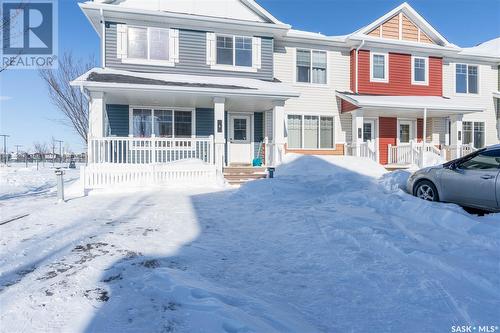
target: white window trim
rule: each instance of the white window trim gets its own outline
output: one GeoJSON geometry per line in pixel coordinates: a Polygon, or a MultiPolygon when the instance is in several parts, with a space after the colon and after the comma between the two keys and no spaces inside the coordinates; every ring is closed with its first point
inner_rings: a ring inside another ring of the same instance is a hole
{"type": "Polygon", "coordinates": [[[480,95],[481,90],[480,71],[480,66],[476,64],[459,63],[455,63],[453,74],[454,80],[454,95],[458,96],[479,97],[480,95]],[[456,73],[457,65],[465,65],[466,67],[466,91],[465,93],[457,92],[456,85],[457,82],[456,77],[456,73]],[[469,82],[468,78],[469,74],[468,72],[469,66],[476,67],[477,67],[477,93],[469,93],[469,88],[468,84],[469,82]]]}
{"type": "MultiPolygon", "coordinates": [[[[127,45],[127,55],[122,58],[122,63],[135,64],[146,65],[150,65],[167,66],[171,67],[175,66],[176,60],[171,60],[173,57],[173,53],[175,53],[175,50],[171,49],[172,43],[170,42],[173,37],[171,35],[172,29],[166,28],[156,27],[152,27],[133,25],[126,25],[127,37],[126,41],[127,45]],[[132,58],[128,56],[128,35],[129,37],[128,28],[139,28],[146,29],[147,33],[147,38],[146,42],[147,46],[147,59],[139,58],[132,58]],[[157,29],[164,30],[168,31],[168,35],[169,37],[167,41],[168,45],[169,56],[169,60],[162,60],[150,59],[150,29],[157,29]]],[[[174,44],[174,48],[179,46],[175,45],[174,44]]]]}
{"type": "Polygon", "coordinates": [[[332,115],[310,114],[303,114],[291,113],[285,115],[285,121],[287,133],[288,133],[288,116],[301,116],[301,148],[296,148],[288,147],[288,136],[287,139],[287,149],[292,150],[301,150],[305,151],[309,150],[318,151],[323,151],[327,150],[332,151],[336,150],[336,144],[337,146],[336,137],[336,117],[332,115]],[[304,116],[314,116],[318,117],[318,148],[304,148],[304,116]],[[321,117],[333,118],[332,137],[332,142],[333,148],[320,148],[321,144],[321,117]]]}
{"type": "Polygon", "coordinates": [[[410,141],[416,141],[418,136],[417,134],[418,130],[417,125],[418,127],[418,120],[414,118],[411,119],[407,118],[398,118],[397,121],[397,145],[404,144],[409,144],[407,143],[401,143],[400,138],[400,125],[403,124],[409,124],[410,126],[410,141]]]}
{"type": "Polygon", "coordinates": [[[152,130],[151,138],[155,138],[156,136],[154,125],[154,110],[162,110],[173,111],[172,116],[172,137],[166,139],[175,139],[175,130],[174,113],[177,111],[188,111],[192,113],[191,138],[196,138],[196,109],[187,107],[177,107],[155,106],[131,105],[129,107],[129,137],[134,137],[133,130],[133,109],[143,109],[150,110],[152,114],[152,119],[151,117],[152,122],[151,127],[152,125],[152,130]]]}
{"type": "Polygon", "coordinates": [[[428,57],[418,56],[412,56],[411,61],[411,79],[412,85],[423,85],[428,86],[429,84],[429,59],[428,57]],[[425,63],[425,80],[423,81],[415,81],[415,59],[423,59],[425,63]]]}
{"type": "Polygon", "coordinates": [[[472,145],[475,147],[475,123],[483,123],[484,129],[485,144],[484,147],[486,147],[487,146],[486,141],[486,128],[487,130],[486,124],[487,126],[486,121],[482,120],[475,119],[471,120],[467,119],[468,120],[462,120],[462,141],[463,143],[464,134],[463,123],[471,123],[472,125],[472,145]]]}
{"type": "Polygon", "coordinates": [[[329,62],[328,51],[324,50],[317,49],[297,48],[295,48],[294,61],[294,80],[293,80],[295,85],[300,86],[313,86],[328,87],[329,85],[329,69],[330,65],[329,62]],[[326,82],[324,83],[316,83],[312,82],[312,67],[313,69],[312,53],[313,51],[322,52],[326,54],[326,82]],[[298,81],[297,72],[297,52],[298,50],[305,51],[309,51],[311,55],[310,70],[310,82],[300,82],[298,81]]]}
{"type": "Polygon", "coordinates": [[[388,83],[389,81],[389,58],[388,53],[374,52],[370,52],[370,80],[371,82],[375,82],[388,83]],[[373,59],[375,55],[379,55],[384,56],[384,64],[385,62],[384,71],[384,79],[376,78],[373,77],[373,59]]]}
{"type": "MultiPolygon", "coordinates": [[[[239,72],[257,72],[258,68],[254,58],[253,53],[256,52],[254,49],[255,46],[253,41],[254,37],[250,36],[237,35],[221,34],[215,34],[215,41],[214,45],[215,51],[215,55],[214,64],[212,64],[210,68],[213,70],[236,71],[239,72]],[[252,66],[236,66],[236,45],[235,41],[236,37],[247,38],[252,39],[252,66]],[[232,37],[233,41],[233,65],[217,64],[217,37],[232,37]]],[[[259,52],[262,50],[256,50],[259,52]]]]}

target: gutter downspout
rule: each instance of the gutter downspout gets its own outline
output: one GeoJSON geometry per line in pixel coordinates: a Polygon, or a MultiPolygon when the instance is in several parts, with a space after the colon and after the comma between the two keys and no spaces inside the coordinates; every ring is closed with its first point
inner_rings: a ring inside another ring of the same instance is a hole
{"type": "Polygon", "coordinates": [[[103,11],[102,7],[101,9],[100,7],[101,26],[101,60],[102,68],[105,68],[105,25],[103,11]]]}
{"type": "Polygon", "coordinates": [[[356,54],[355,57],[356,61],[355,76],[355,92],[357,95],[358,91],[358,80],[359,82],[358,73],[358,65],[359,61],[358,57],[358,53],[362,46],[364,45],[365,41],[366,40],[362,39],[360,44],[355,50],[356,54]]]}

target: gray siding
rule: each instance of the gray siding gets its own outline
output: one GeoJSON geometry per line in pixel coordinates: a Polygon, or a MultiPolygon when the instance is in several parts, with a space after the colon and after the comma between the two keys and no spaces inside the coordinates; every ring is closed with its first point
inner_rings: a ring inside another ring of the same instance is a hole
{"type": "Polygon", "coordinates": [[[106,104],[106,109],[109,125],[110,130],[109,135],[112,136],[129,136],[129,105],[106,104]]]}
{"type": "Polygon", "coordinates": [[[207,136],[214,135],[214,110],[209,108],[196,108],[196,136],[207,136]]]}
{"type": "Polygon", "coordinates": [[[116,23],[112,22],[106,22],[106,67],[132,71],[169,73],[202,75],[217,76],[228,76],[247,77],[268,80],[273,80],[273,38],[262,37],[262,41],[261,45],[262,51],[261,59],[262,67],[255,73],[224,71],[210,69],[210,66],[206,64],[206,32],[202,31],[186,30],[179,30],[179,62],[174,67],[162,66],[155,66],[131,64],[124,64],[116,56],[116,44],[117,36],[116,23]]]}

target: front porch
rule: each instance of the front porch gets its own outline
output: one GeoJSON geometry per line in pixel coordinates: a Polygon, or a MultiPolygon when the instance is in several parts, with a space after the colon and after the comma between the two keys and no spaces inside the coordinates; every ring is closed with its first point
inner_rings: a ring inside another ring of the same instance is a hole
{"type": "Polygon", "coordinates": [[[123,73],[107,70],[94,70],[83,78],[73,82],[86,88],[90,101],[90,125],[88,145],[89,164],[83,172],[85,188],[93,188],[125,183],[144,184],[202,183],[208,181],[214,182],[223,177],[223,169],[234,164],[256,165],[262,167],[278,165],[284,153],[284,132],[283,128],[284,106],[286,99],[297,95],[279,83],[248,79],[197,77],[167,74],[123,73]]]}
{"type": "Polygon", "coordinates": [[[370,158],[390,169],[399,169],[414,166],[423,167],[428,165],[437,164],[463,156],[475,150],[475,146],[471,141],[471,134],[464,126],[463,116],[468,113],[479,112],[483,110],[474,106],[459,104],[447,98],[434,96],[382,96],[360,95],[337,92],[342,108],[342,114],[350,116],[352,121],[351,138],[347,142],[345,152],[350,155],[370,158]]]}

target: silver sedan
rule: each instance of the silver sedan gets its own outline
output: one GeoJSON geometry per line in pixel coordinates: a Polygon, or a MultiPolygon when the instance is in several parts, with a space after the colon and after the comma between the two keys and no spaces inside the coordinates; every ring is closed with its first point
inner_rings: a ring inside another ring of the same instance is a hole
{"type": "Polygon", "coordinates": [[[490,147],[481,149],[464,157],[451,161],[441,165],[430,167],[419,170],[409,177],[407,184],[407,188],[408,192],[424,200],[448,202],[458,204],[462,206],[481,209],[489,211],[500,211],[500,145],[495,145],[490,147]]]}

